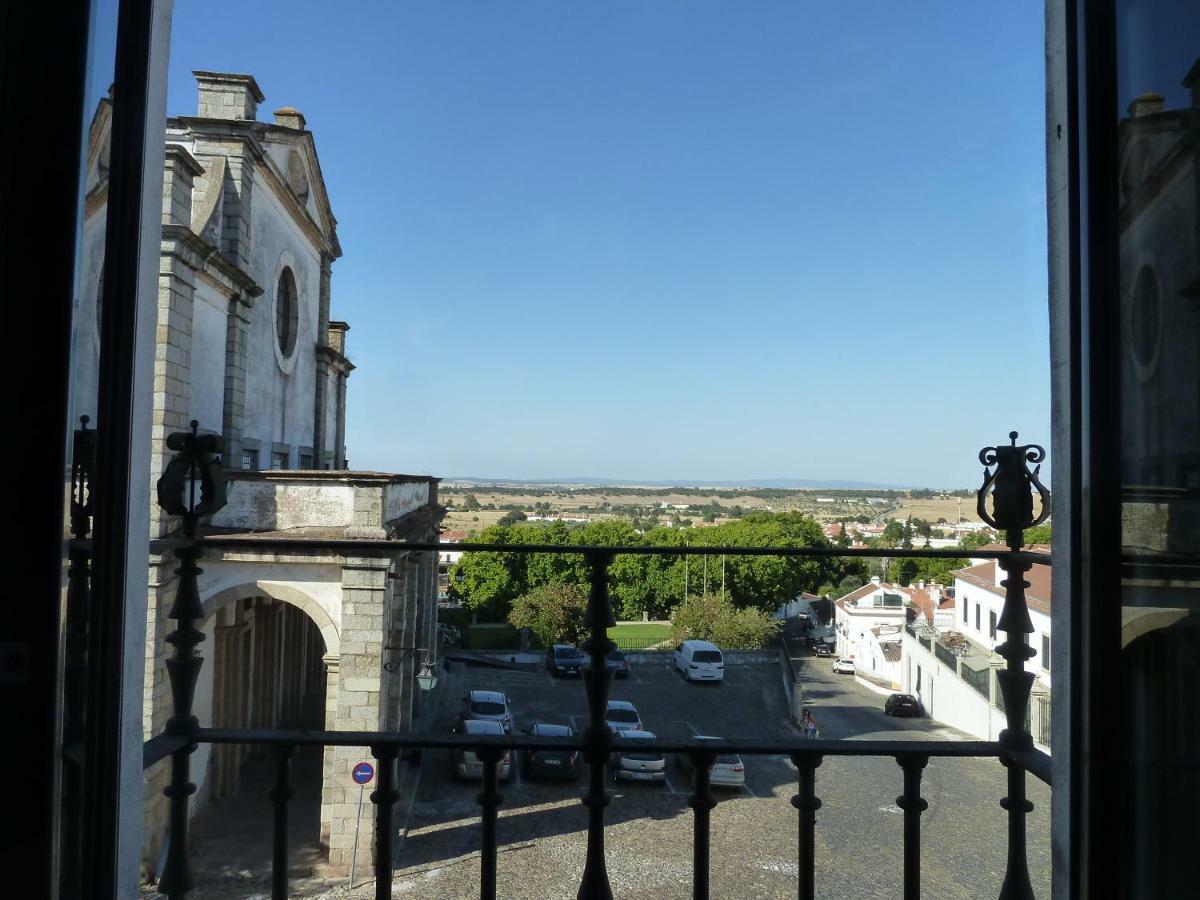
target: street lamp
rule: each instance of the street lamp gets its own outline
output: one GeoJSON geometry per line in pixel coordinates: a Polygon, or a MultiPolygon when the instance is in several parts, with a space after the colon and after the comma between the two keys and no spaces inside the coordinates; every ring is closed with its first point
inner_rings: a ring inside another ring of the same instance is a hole
{"type": "MultiPolygon", "coordinates": [[[[391,661],[383,664],[383,668],[389,672],[395,672],[406,657],[414,657],[421,653],[422,657],[428,652],[423,648],[411,648],[386,646],[383,650],[396,652],[400,655],[391,661]]],[[[438,683],[438,676],[432,664],[427,660],[422,662],[421,667],[416,677],[419,686],[422,691],[432,691],[438,683]]]]}

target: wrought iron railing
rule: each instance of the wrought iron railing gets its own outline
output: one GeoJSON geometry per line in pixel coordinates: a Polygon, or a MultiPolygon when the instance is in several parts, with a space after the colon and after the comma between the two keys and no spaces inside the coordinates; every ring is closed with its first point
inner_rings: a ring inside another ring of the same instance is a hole
{"type": "MultiPolygon", "coordinates": [[[[1025,461],[1040,462],[1041,448],[1012,446],[986,449],[980,456],[986,467],[994,465],[979,493],[978,509],[984,520],[1006,533],[1008,550],[943,551],[850,549],[835,547],[594,547],[590,546],[396,543],[394,549],[418,552],[486,550],[520,553],[580,553],[587,562],[590,586],[586,621],[591,634],[581,647],[591,657],[583,678],[588,705],[588,725],[574,738],[497,737],[380,732],[245,730],[201,727],[191,708],[200,660],[194,650],[202,640],[197,561],[208,548],[254,546],[254,538],[196,537],[197,520],[221,502],[223,484],[212,441],[194,431],[174,436],[171,446],[180,452],[159,488],[164,507],[183,516],[183,537],[170,547],[180,564],[178,594],[169,615],[178,625],[167,639],[175,653],[167,663],[175,706],[164,733],[145,743],[143,766],[171,757],[169,852],[158,890],[172,898],[185,898],[194,885],[187,851],[191,755],[199,743],[256,745],[270,748],[275,760],[272,889],[273,898],[288,896],[288,805],[292,798],[291,759],[298,746],[367,746],[378,763],[378,787],[371,795],[375,819],[373,854],[376,898],[391,897],[398,759],[405,750],[470,749],[483,763],[484,789],[478,797],[481,818],[480,897],[497,896],[497,812],[500,805],[499,764],[507,750],[569,748],[584,755],[589,777],[582,801],[588,810],[586,857],[579,897],[611,898],[605,853],[605,771],[614,743],[604,717],[612,675],[604,660],[614,645],[606,631],[614,623],[609,594],[609,566],[621,554],[716,555],[859,558],[995,558],[1007,574],[1004,610],[999,625],[1009,638],[996,649],[1008,662],[998,679],[1007,700],[1008,725],[996,741],[654,740],[654,750],[688,755],[693,763],[693,897],[709,897],[710,812],[716,804],[709,781],[709,767],[720,753],[787,756],[796,765],[799,786],[791,802],[798,812],[798,896],[815,897],[815,833],[817,809],[816,771],[826,756],[893,757],[902,769],[902,792],[896,803],[903,812],[903,897],[920,896],[921,815],[929,804],[921,797],[921,777],[930,757],[996,757],[1007,769],[1007,796],[1000,801],[1008,816],[1008,853],[1001,898],[1033,897],[1026,857],[1026,818],[1034,806],[1026,799],[1026,772],[1049,782],[1049,758],[1035,750],[1027,724],[1033,675],[1025,671],[1031,629],[1022,574],[1049,557],[1022,551],[1022,530],[1045,518],[1049,500],[1025,461]],[[1043,516],[1032,515],[1031,486],[1043,492],[1043,516]],[[984,507],[987,494],[993,493],[993,510],[984,507]]],[[[379,552],[381,541],[270,539],[271,548],[379,552]]]]}

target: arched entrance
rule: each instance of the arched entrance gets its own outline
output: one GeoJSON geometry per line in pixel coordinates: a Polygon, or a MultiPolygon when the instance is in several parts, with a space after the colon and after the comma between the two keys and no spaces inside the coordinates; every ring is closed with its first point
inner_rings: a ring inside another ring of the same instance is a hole
{"type": "MultiPolygon", "coordinates": [[[[326,664],[341,652],[338,630],[326,611],[314,599],[292,585],[265,581],[255,581],[224,589],[201,601],[207,616],[203,626],[208,639],[203,647],[211,663],[202,669],[196,695],[196,713],[204,726],[241,729],[324,728],[326,721],[326,664]]],[[[198,777],[197,805],[237,795],[246,761],[262,751],[248,746],[220,744],[197,747],[194,769],[198,777]]]]}

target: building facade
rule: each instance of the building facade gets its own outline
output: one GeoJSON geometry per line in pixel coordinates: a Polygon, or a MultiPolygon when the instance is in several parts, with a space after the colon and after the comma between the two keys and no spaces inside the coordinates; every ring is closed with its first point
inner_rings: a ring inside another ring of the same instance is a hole
{"type": "MultiPolygon", "coordinates": [[[[203,529],[229,542],[203,557],[199,596],[206,615],[194,711],[203,726],[242,728],[299,727],[401,731],[413,728],[418,716],[416,672],[436,662],[435,555],[404,551],[403,543],[436,541],[440,512],[436,477],[348,471],[345,443],[346,382],[354,368],[346,356],[347,322],[332,318],[332,265],[342,254],[313,135],[299,110],[283,106],[269,123],[256,119],[264,96],[252,75],[197,71],[197,114],[166,120],[153,384],[150,479],[156,482],[173,455],[167,437],[192,427],[221,438],[223,464],[229,475],[228,504],[203,529]],[[296,538],[359,541],[354,553],[292,546],[296,538]],[[418,651],[392,658],[392,646],[418,651]]],[[[112,108],[104,99],[89,126],[80,295],[74,340],[79,377],[74,380],[75,408],[87,412],[96,392],[112,108]]],[[[174,557],[151,551],[148,587],[142,725],[146,738],[163,732],[173,704],[165,665],[174,623],[168,617],[178,584],[174,557]]],[[[354,748],[328,748],[322,766],[321,838],[333,872],[348,870],[355,827],[354,748]]],[[[193,755],[193,810],[237,794],[249,747],[203,745],[193,755]]],[[[167,765],[161,763],[145,771],[143,868],[152,876],[160,864],[167,821],[167,765]]],[[[154,506],[149,510],[151,540],[170,536],[178,525],[154,506]]],[[[369,865],[372,821],[363,819],[358,864],[369,865]]]]}

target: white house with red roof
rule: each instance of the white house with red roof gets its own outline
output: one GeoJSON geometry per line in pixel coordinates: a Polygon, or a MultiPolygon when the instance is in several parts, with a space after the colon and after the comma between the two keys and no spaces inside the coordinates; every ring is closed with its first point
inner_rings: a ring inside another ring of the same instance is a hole
{"type": "MultiPolygon", "coordinates": [[[[995,560],[974,558],[969,566],[954,572],[954,599],[950,605],[939,604],[933,611],[937,633],[907,628],[902,636],[901,679],[905,692],[918,696],[929,716],[982,739],[993,740],[1007,724],[997,673],[1007,663],[994,649],[1008,637],[999,627],[1006,592],[1001,583],[1006,576],[995,560]],[[947,613],[954,623],[946,628],[947,613]]],[[[1036,565],[1025,575],[1027,603],[1033,631],[1028,640],[1033,654],[1024,667],[1034,676],[1030,707],[1030,729],[1036,744],[1049,753],[1050,733],[1051,567],[1036,565]]],[[[1042,546],[1029,548],[1040,552],[1050,549],[1042,546]]],[[[1005,549],[999,545],[985,549],[1005,549]]]]}

